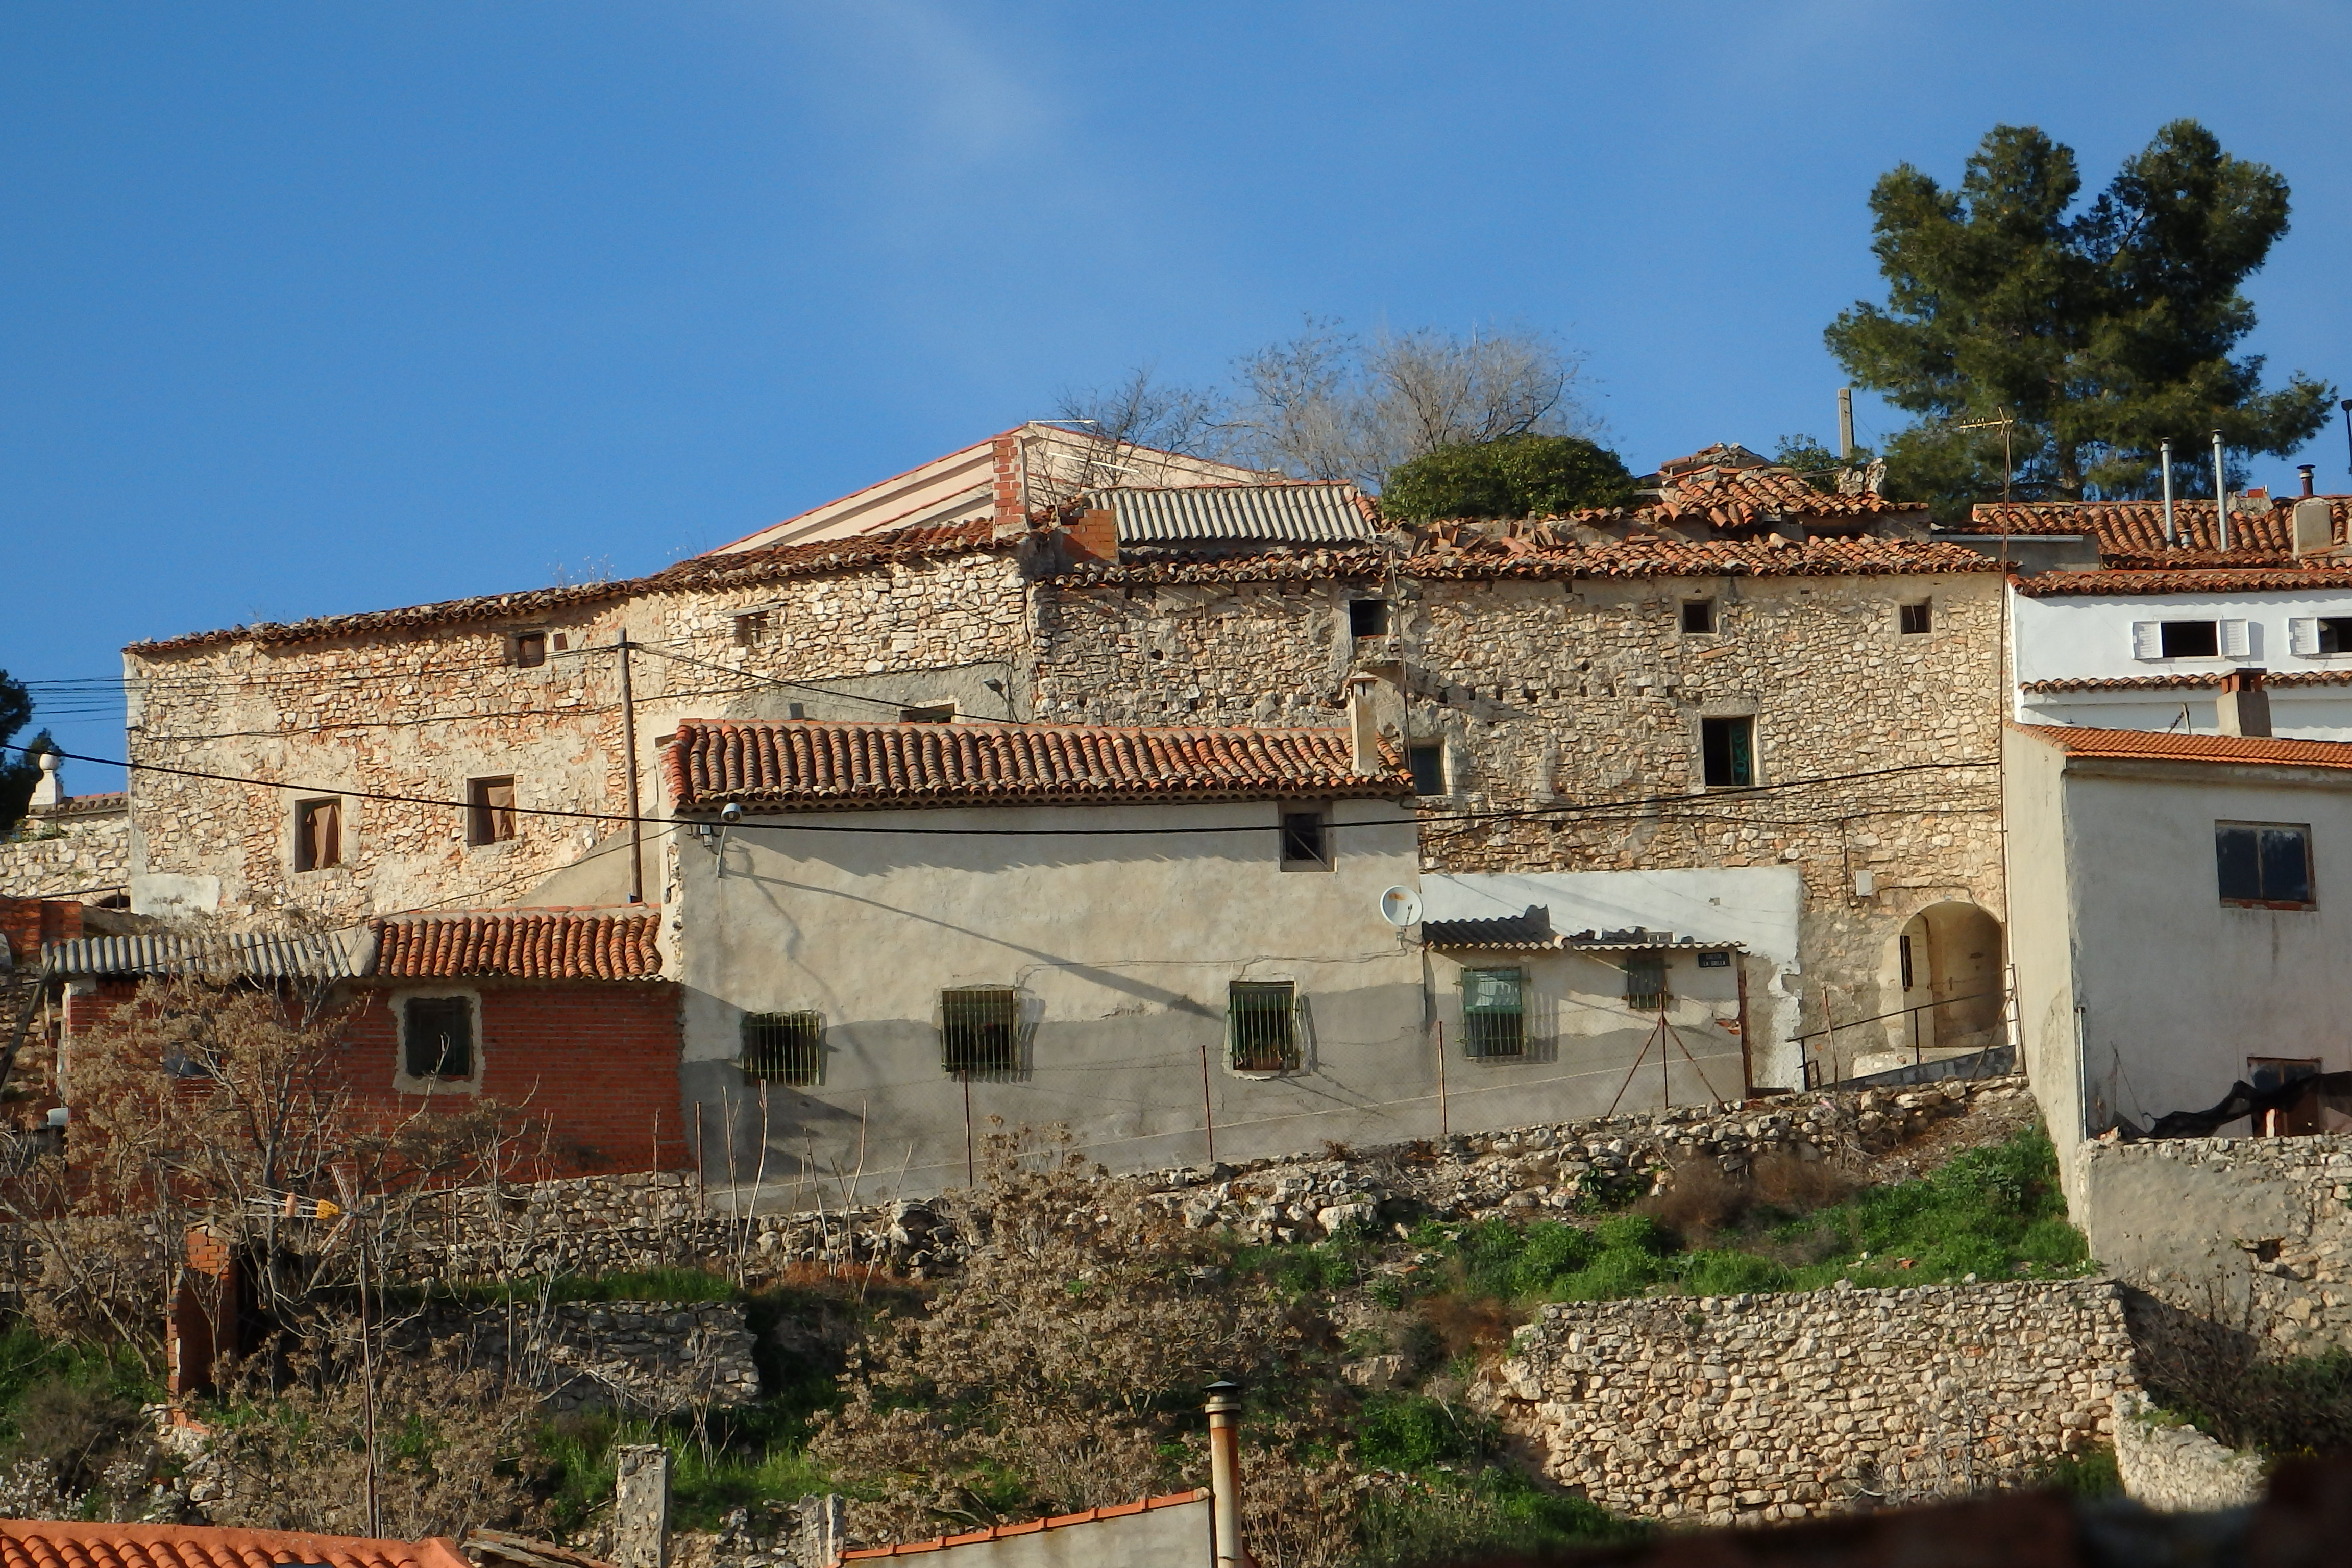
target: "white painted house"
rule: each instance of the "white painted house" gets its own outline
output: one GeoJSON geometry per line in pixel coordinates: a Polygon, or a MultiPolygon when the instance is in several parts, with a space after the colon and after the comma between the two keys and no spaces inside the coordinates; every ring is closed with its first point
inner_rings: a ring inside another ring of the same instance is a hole
{"type": "MultiPolygon", "coordinates": [[[[2252,735],[2176,734],[2046,726],[2011,726],[2005,738],[2004,788],[2009,842],[2009,902],[2020,1031],[2033,1087],[2062,1153],[2124,1121],[2144,1130],[2161,1116],[2218,1106],[2240,1079],[2260,1088],[2292,1077],[2351,1068],[2352,971],[2341,960],[2352,947],[2352,744],[2252,735]]],[[[2221,1132],[2249,1131],[2242,1120],[2221,1132]]]]}
{"type": "Polygon", "coordinates": [[[2015,687],[2012,718],[2018,722],[2210,734],[2218,729],[2217,700],[2225,676],[2233,670],[2260,669],[2270,696],[2275,733],[2308,739],[2352,742],[2352,569],[2340,564],[2285,564],[2247,568],[2146,569],[2046,572],[2011,584],[2011,630],[2015,687]]]}

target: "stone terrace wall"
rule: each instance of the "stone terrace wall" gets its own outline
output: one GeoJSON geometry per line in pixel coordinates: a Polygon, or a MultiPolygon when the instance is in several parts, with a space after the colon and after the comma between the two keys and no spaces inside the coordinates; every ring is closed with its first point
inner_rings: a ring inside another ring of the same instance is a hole
{"type": "MultiPolygon", "coordinates": [[[[2084,1199],[2078,1217],[2101,1263],[2171,1310],[2172,1328],[2196,1333],[2250,1333],[2271,1353],[2309,1354],[2352,1343],[2352,1134],[2260,1139],[2190,1139],[2084,1143],[2076,1155],[2084,1199]]],[[[2151,1311],[2149,1335],[2161,1348],[2168,1315],[2151,1311]]]]}
{"type": "MultiPolygon", "coordinates": [[[[1423,866],[1442,871],[1589,870],[1797,864],[1807,886],[1797,1030],[1885,1013],[1902,1005],[1895,939],[1914,913],[1942,901],[1967,901],[2005,920],[1993,763],[2000,749],[2001,580],[1995,574],[1702,578],[1563,582],[1335,579],[1237,582],[1179,567],[1136,567],[1098,584],[1074,576],[1037,585],[1036,711],[1060,722],[1333,723],[1347,674],[1358,662],[1402,669],[1409,735],[1444,742],[1453,795],[1423,803],[1436,815],[1696,792],[1701,717],[1753,715],[1761,782],[1979,760],[1982,768],[1930,770],[1777,794],[1619,812],[1428,827],[1423,866]],[[1391,598],[1392,638],[1350,638],[1346,600],[1376,595],[1391,598]],[[1684,634],[1683,602],[1714,597],[1717,632],[1684,634]],[[1897,629],[1900,605],[1927,599],[1935,630],[1907,637],[1897,629]],[[1875,874],[1872,897],[1852,892],[1859,871],[1875,874]]],[[[1855,1053],[1885,1047],[1891,1026],[1839,1035],[1833,1077],[1855,1053]]]]}
{"type": "Polygon", "coordinates": [[[2117,1391],[2137,1391],[2118,1287],[2106,1280],[2085,1280],[1706,1298],[1549,1305],[1481,1388],[1507,1429],[1533,1442],[1549,1477],[1611,1510],[1637,1517],[1761,1523],[1971,1491],[2027,1479],[2037,1468],[2112,1436],[2117,1391]]]}
{"type": "Polygon", "coordinates": [[[18,837],[0,840],[0,898],[59,898],[94,889],[123,888],[129,880],[130,830],[128,815],[118,813],[79,822],[59,830],[31,820],[21,826],[18,837]]]}
{"type": "Polygon", "coordinates": [[[2244,1506],[2260,1500],[2266,1487],[2265,1468],[2259,1455],[2226,1447],[2192,1426],[2160,1418],[2143,1396],[2119,1391],[2114,1439],[2119,1474],[2126,1494],[2150,1508],[2166,1511],[2208,1511],[2244,1506]]]}

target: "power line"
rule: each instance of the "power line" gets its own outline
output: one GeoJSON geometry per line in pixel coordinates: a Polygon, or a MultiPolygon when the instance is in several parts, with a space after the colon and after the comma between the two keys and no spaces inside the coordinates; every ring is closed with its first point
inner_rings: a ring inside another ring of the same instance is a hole
{"type": "MultiPolygon", "coordinates": [[[[1717,801],[1846,782],[1994,765],[1987,760],[1917,763],[1732,788],[1713,788],[1696,793],[1589,803],[1572,803],[1507,812],[1471,812],[1411,818],[1414,825],[1523,819],[1557,815],[1593,814],[1687,801],[1717,801]]],[[[922,828],[911,827],[866,827],[769,819],[755,825],[769,829],[877,836],[1004,837],[1117,837],[1221,835],[1269,829],[1254,827],[922,828]]],[[[474,802],[273,780],[58,752],[50,754],[90,764],[303,794],[471,810],[474,802]]],[[[624,824],[634,822],[670,826],[679,818],[519,805],[497,808],[515,815],[624,824]]],[[[979,802],[910,801],[901,808],[944,807],[974,805],[1086,805],[1087,801],[1025,801],[996,797],[979,802]]],[[[1328,823],[1325,831],[1395,826],[1395,823],[1328,823]]],[[[30,747],[8,742],[0,749],[31,754],[30,747]]]]}

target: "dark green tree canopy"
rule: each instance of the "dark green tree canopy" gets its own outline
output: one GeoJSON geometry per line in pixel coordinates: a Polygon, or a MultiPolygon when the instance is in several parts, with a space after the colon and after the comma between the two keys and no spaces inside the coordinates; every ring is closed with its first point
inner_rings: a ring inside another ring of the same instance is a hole
{"type": "Polygon", "coordinates": [[[2159,442],[2173,438],[2177,481],[2185,494],[2211,494],[2210,433],[2219,428],[2232,457],[2290,454],[2326,423],[2334,389],[2297,374],[2278,392],[2261,390],[2262,358],[2231,355],[2254,324],[2254,309],[2240,289],[2288,227],[2288,185],[2273,169],[2231,156],[2194,120],[2167,123],[2093,204],[2077,207],[2081,181],[2073,152],[2033,127],[1995,126],[1970,158],[1958,188],[1948,190],[1907,163],[1882,177],[1871,197],[1877,255],[1889,289],[1885,306],[1858,302],[1826,329],[1829,348],[1854,380],[1919,419],[1887,443],[1891,490],[1902,497],[1959,504],[2001,494],[2002,429],[1958,430],[1962,424],[2012,419],[2013,494],[2020,500],[2145,497],[2157,491],[2159,442]]]}
{"type": "MultiPolygon", "coordinates": [[[[0,838],[13,832],[24,815],[38,776],[38,768],[28,752],[0,749],[0,838]]],[[[8,746],[31,717],[33,707],[26,687],[0,669],[0,747],[8,746]]],[[[50,749],[46,731],[32,743],[36,749],[50,749]]]]}
{"type": "Polygon", "coordinates": [[[1389,473],[1381,496],[1383,513],[1393,518],[1415,521],[1451,518],[1520,518],[1622,504],[1632,493],[1632,477],[1616,453],[1577,437],[1523,435],[1490,441],[1444,446],[1400,465],[1389,473]]]}

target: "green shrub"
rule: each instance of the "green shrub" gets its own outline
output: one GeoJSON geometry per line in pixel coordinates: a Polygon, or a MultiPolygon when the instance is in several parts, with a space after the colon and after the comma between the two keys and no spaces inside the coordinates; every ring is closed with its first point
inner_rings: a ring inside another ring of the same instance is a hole
{"type": "Polygon", "coordinates": [[[1423,1564],[1484,1560],[1503,1555],[1554,1552],[1577,1547],[1636,1541],[1649,1533],[1643,1526],[1613,1517],[1582,1498],[1546,1489],[1517,1472],[1498,1466],[1466,1476],[1425,1472],[1404,1485],[1378,1489],[1369,1497],[1358,1524],[1359,1562],[1368,1568],[1420,1568],[1423,1564]]]}
{"type": "Polygon", "coordinates": [[[1616,454],[1580,437],[1528,435],[1444,447],[1401,465],[1388,474],[1380,498],[1384,514],[1399,519],[1511,518],[1554,515],[1583,509],[1621,505],[1631,497],[1632,478],[1616,454]]]}
{"type": "Polygon", "coordinates": [[[1369,1397],[1354,1426],[1359,1459],[1377,1468],[1411,1471],[1444,1462],[1474,1458],[1492,1449],[1496,1440],[1494,1426],[1473,1414],[1417,1394],[1381,1394],[1369,1397]]]}

